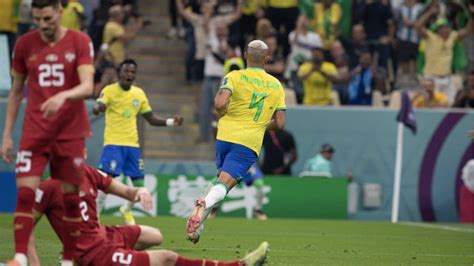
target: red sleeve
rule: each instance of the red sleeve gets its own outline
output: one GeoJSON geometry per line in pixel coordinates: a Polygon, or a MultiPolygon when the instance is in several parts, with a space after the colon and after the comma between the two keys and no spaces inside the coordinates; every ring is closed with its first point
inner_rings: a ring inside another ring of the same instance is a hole
{"type": "Polygon", "coordinates": [[[12,57],[12,69],[16,72],[25,74],[27,73],[26,58],[27,57],[25,49],[25,43],[24,38],[20,37],[16,42],[14,49],[14,51],[12,57]]]}
{"type": "Polygon", "coordinates": [[[104,191],[104,192],[108,189],[112,182],[113,178],[107,174],[99,170],[92,167],[87,166],[87,168],[86,172],[91,180],[93,185],[98,189],[104,191]]]}
{"type": "Polygon", "coordinates": [[[39,212],[44,214],[45,213],[52,207],[50,206],[53,202],[52,198],[53,196],[54,191],[53,182],[51,179],[46,179],[48,180],[43,181],[40,185],[36,190],[35,201],[34,209],[39,212]]]}
{"type": "Polygon", "coordinates": [[[92,65],[93,63],[94,51],[92,43],[89,37],[89,36],[84,33],[80,32],[77,32],[78,37],[77,38],[77,46],[76,46],[78,58],[77,59],[77,64],[78,66],[83,65],[92,65]]]}

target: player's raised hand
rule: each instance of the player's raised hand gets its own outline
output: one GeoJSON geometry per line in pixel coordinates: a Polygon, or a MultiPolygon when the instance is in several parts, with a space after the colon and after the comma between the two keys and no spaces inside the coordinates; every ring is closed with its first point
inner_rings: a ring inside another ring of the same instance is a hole
{"type": "Polygon", "coordinates": [[[9,138],[4,137],[3,140],[1,149],[2,159],[7,163],[9,163],[13,162],[14,158],[13,147],[13,141],[11,137],[9,138]]]}
{"type": "Polygon", "coordinates": [[[63,93],[57,93],[57,94],[51,97],[42,104],[40,108],[41,112],[43,112],[43,117],[49,117],[57,113],[58,111],[64,103],[66,99],[63,93]]]}
{"type": "Polygon", "coordinates": [[[140,201],[141,204],[146,211],[150,211],[152,207],[152,199],[151,195],[147,189],[145,188],[139,188],[136,195],[135,200],[136,201],[140,201]]]}
{"type": "Polygon", "coordinates": [[[174,126],[178,126],[182,125],[184,119],[183,118],[183,117],[176,115],[174,117],[174,126]]]}

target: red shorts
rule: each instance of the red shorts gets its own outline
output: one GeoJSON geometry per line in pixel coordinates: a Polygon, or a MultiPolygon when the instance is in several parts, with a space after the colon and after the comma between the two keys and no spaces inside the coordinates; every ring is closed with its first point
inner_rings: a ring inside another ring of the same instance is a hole
{"type": "Polygon", "coordinates": [[[136,225],[122,225],[118,226],[105,226],[108,241],[113,244],[126,249],[133,249],[139,238],[141,231],[140,227],[136,225]]]}
{"type": "Polygon", "coordinates": [[[84,172],[85,149],[85,142],[84,138],[61,140],[52,139],[48,140],[25,138],[22,137],[16,163],[16,172],[18,178],[36,176],[42,176],[45,166],[50,162],[51,177],[72,184],[79,185],[84,172]]]}

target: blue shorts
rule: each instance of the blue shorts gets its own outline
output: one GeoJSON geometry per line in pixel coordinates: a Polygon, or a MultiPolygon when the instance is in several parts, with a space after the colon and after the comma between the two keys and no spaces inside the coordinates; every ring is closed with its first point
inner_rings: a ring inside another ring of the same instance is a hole
{"type": "Polygon", "coordinates": [[[144,168],[143,157],[139,148],[135,147],[126,146],[110,145],[106,145],[103,149],[98,168],[107,173],[115,177],[124,174],[125,176],[129,176],[132,180],[140,179],[144,179],[144,168]]]}
{"type": "Polygon", "coordinates": [[[256,162],[258,158],[256,153],[252,150],[242,145],[228,142],[224,141],[216,140],[216,165],[218,172],[223,171],[227,172],[234,178],[240,180],[248,171],[252,165],[256,162]]]}
{"type": "Polygon", "coordinates": [[[263,175],[260,169],[259,168],[257,163],[254,163],[250,168],[246,174],[244,175],[243,180],[247,186],[251,186],[256,180],[264,178],[263,177],[263,175]]]}

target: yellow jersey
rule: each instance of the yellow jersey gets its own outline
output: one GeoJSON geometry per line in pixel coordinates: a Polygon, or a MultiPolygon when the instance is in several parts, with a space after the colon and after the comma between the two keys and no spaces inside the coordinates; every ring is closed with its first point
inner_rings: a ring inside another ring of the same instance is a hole
{"type": "Polygon", "coordinates": [[[84,13],[84,9],[81,3],[77,2],[69,2],[67,7],[63,9],[63,13],[61,21],[61,25],[69,29],[80,31],[81,29],[81,19],[74,9],[76,9],[79,13],[83,14],[84,13]]]}
{"type": "MultiPolygon", "coordinates": [[[[326,105],[331,104],[332,100],[332,82],[326,78],[319,72],[312,72],[303,82],[303,87],[304,93],[303,104],[308,105],[326,105]]],[[[323,62],[321,66],[321,71],[327,74],[337,74],[337,69],[334,64],[327,62],[323,62]]],[[[312,71],[313,67],[313,63],[307,62],[301,65],[298,70],[298,76],[303,76],[312,71]]]]}
{"type": "Polygon", "coordinates": [[[223,117],[221,117],[218,123],[218,130],[217,139],[220,140],[242,145],[254,151],[258,155],[260,151],[265,131],[267,126],[271,120],[275,111],[286,110],[284,88],[276,78],[268,74],[261,68],[248,67],[247,69],[241,70],[235,70],[227,74],[222,81],[221,89],[227,89],[232,93],[229,103],[227,111],[223,117]]]}
{"type": "Polygon", "coordinates": [[[293,8],[298,7],[298,0],[268,0],[267,2],[269,7],[276,8],[293,8]]]}
{"type": "Polygon", "coordinates": [[[105,114],[104,146],[110,144],[124,146],[139,147],[137,127],[137,115],[146,113],[152,111],[147,98],[143,90],[139,87],[133,86],[127,91],[122,89],[118,82],[105,87],[102,91],[100,97],[96,100],[107,106],[105,114]]]}
{"type": "Polygon", "coordinates": [[[106,23],[103,34],[103,38],[102,42],[109,45],[109,50],[113,57],[115,65],[117,65],[122,62],[125,58],[125,49],[123,40],[118,39],[123,35],[125,31],[123,26],[113,21],[110,21],[106,23]]]}

